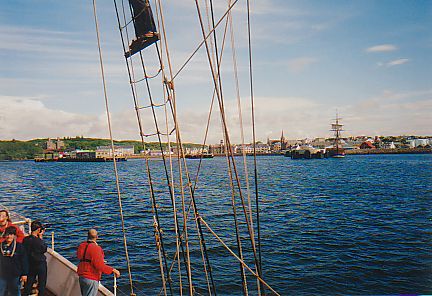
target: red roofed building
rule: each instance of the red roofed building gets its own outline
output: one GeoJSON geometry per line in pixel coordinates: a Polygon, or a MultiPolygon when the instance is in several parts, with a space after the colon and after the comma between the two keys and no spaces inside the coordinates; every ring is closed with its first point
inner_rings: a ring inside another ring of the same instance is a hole
{"type": "Polygon", "coordinates": [[[366,141],[364,142],[360,145],[360,149],[374,149],[376,148],[370,141],[366,141]]]}

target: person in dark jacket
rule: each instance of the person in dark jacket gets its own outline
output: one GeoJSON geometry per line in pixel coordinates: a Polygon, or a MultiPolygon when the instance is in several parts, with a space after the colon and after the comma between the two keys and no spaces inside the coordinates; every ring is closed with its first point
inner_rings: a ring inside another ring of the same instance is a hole
{"type": "Polygon", "coordinates": [[[0,296],[21,296],[20,292],[21,282],[25,283],[27,281],[28,267],[27,256],[24,248],[21,243],[17,242],[16,227],[10,226],[5,229],[3,236],[5,240],[0,243],[0,249],[1,253],[0,258],[0,296]]]}
{"type": "Polygon", "coordinates": [[[110,274],[114,273],[115,277],[120,277],[120,272],[116,269],[104,263],[104,253],[101,247],[97,244],[98,234],[95,229],[90,229],[88,232],[87,241],[80,244],[77,251],[77,256],[80,261],[77,270],[82,296],[93,296],[97,295],[100,280],[102,273],[106,274],[110,274]]]}
{"type": "Polygon", "coordinates": [[[31,223],[31,234],[23,239],[23,244],[27,253],[29,265],[29,269],[28,280],[24,288],[24,296],[31,295],[33,285],[36,281],[36,276],[38,283],[38,295],[43,296],[45,292],[46,283],[47,277],[47,265],[45,253],[47,252],[47,245],[43,239],[43,235],[45,231],[45,228],[41,222],[36,220],[31,223]]]}

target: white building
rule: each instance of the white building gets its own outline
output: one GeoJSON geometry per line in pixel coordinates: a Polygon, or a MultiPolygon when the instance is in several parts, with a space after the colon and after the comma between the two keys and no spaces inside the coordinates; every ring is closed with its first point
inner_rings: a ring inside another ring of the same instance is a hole
{"type": "MultiPolygon", "coordinates": [[[[115,156],[118,157],[125,157],[130,156],[134,154],[134,146],[114,146],[115,156]]],[[[107,158],[112,157],[112,151],[111,146],[98,146],[96,150],[96,157],[101,158],[107,158]]]]}
{"type": "Polygon", "coordinates": [[[410,146],[411,148],[422,147],[432,144],[431,139],[412,139],[414,140],[410,140],[410,146]]]}
{"type": "MultiPolygon", "coordinates": [[[[253,154],[254,150],[254,148],[252,144],[247,144],[243,147],[242,145],[238,145],[236,146],[234,151],[237,153],[243,153],[243,151],[247,154],[253,154]]],[[[261,154],[270,153],[270,146],[267,144],[257,144],[256,143],[255,148],[256,153],[261,154]]]]}

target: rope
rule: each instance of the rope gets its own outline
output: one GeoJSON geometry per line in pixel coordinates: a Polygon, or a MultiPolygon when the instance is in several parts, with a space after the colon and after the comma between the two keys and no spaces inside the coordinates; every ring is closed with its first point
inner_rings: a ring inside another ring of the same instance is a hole
{"type": "MultiPolygon", "coordinates": [[[[176,129],[176,141],[178,149],[178,157],[182,159],[184,165],[186,176],[189,186],[189,193],[191,197],[191,201],[193,206],[195,218],[199,216],[193,189],[192,189],[191,185],[190,176],[187,165],[184,155],[183,145],[181,140],[179,124],[177,120],[176,102],[176,98],[175,94],[174,87],[172,87],[173,93],[171,104],[170,104],[176,129]]],[[[204,236],[201,225],[198,219],[195,219],[195,224],[198,230],[198,235],[200,243],[201,252],[205,258],[206,264],[204,264],[204,269],[206,274],[206,278],[210,278],[212,288],[215,295],[216,295],[216,291],[212,273],[212,269],[210,263],[208,255],[205,241],[204,236]],[[208,270],[207,270],[206,266],[208,266],[208,270]],[[209,277],[207,274],[208,271],[209,277]]],[[[169,53],[163,14],[162,11],[162,7],[160,4],[161,19],[164,30],[163,29],[165,44],[166,44],[165,48],[169,69],[171,80],[171,84],[173,80],[173,74],[171,61],[169,53]]],[[[183,187],[181,185],[182,209],[183,211],[184,227],[183,233],[185,233],[187,239],[187,215],[184,210],[184,196],[183,187]]],[[[191,276],[190,261],[188,263],[188,278],[190,282],[190,293],[193,294],[192,280],[191,276]]],[[[181,161],[179,160],[180,181],[182,185],[181,161]]],[[[187,246],[187,253],[188,251],[188,244],[187,246]]],[[[189,259],[189,252],[188,257],[189,259]]]]}
{"type": "MultiPolygon", "coordinates": [[[[176,240],[176,251],[175,256],[177,259],[177,265],[179,280],[179,286],[180,296],[184,295],[183,294],[182,272],[181,268],[180,249],[182,243],[179,236],[179,226],[177,218],[177,211],[175,197],[174,199],[172,204],[173,206],[173,214],[175,230],[176,240]]],[[[169,187],[171,191],[171,195],[175,196],[175,188],[174,179],[173,164],[171,152],[171,142],[169,137],[171,133],[168,133],[168,117],[167,106],[168,105],[164,104],[165,121],[167,133],[167,139],[169,155],[170,172],[171,182],[169,187]]],[[[157,4],[155,0],[156,12],[158,27],[165,31],[165,27],[160,24],[161,20],[160,19],[159,14],[162,15],[162,10],[160,0],[157,4]]],[[[170,101],[171,96],[169,88],[167,88],[167,92],[163,92],[164,94],[164,98],[166,102],[170,101]]],[[[160,58],[160,70],[164,73],[164,67],[163,60],[164,59],[160,58]]],[[[163,49],[163,42],[161,42],[161,46],[160,51],[158,47],[158,56],[161,57],[163,49]]],[[[162,80],[162,84],[167,84],[167,80],[164,74],[162,80]]],[[[173,265],[170,266],[169,273],[171,273],[173,265]]],[[[172,261],[175,262],[175,259],[172,261]]]]}
{"type": "Polygon", "coordinates": [[[260,276],[262,276],[262,265],[261,242],[260,226],[259,203],[258,178],[257,162],[256,157],[256,134],[255,123],[254,100],[253,82],[252,61],[251,36],[250,11],[250,4],[249,0],[247,0],[247,17],[248,39],[249,66],[250,89],[251,99],[251,113],[252,123],[253,145],[254,167],[255,191],[256,211],[257,221],[258,243],[259,262],[259,266],[260,276]]]}
{"type": "MultiPolygon", "coordinates": [[[[232,53],[233,67],[234,77],[237,99],[237,104],[239,115],[239,122],[241,137],[242,152],[243,158],[244,170],[246,186],[247,198],[249,212],[250,230],[251,239],[252,247],[256,254],[256,249],[255,240],[253,220],[252,213],[252,208],[249,183],[249,178],[247,164],[246,156],[244,135],[243,120],[241,102],[238,74],[235,42],[233,28],[232,19],[232,15],[233,14],[229,13],[228,17],[230,24],[230,30],[232,53]]],[[[258,281],[258,295],[261,295],[260,285],[258,281]]],[[[259,267],[257,263],[255,267],[258,274],[259,274],[259,267]]]]}
{"type": "Polygon", "coordinates": [[[193,52],[186,60],[176,73],[176,74],[172,76],[172,81],[174,80],[185,67],[190,61],[193,57],[198,51],[201,47],[216,29],[217,27],[231,10],[235,5],[238,1],[239,0],[235,0],[229,7],[228,9],[222,16],[216,24],[203,39],[199,44],[195,50],[193,52]]]}
{"type": "Polygon", "coordinates": [[[160,68],[157,72],[156,74],[152,75],[146,76],[140,79],[135,81],[131,81],[131,83],[138,83],[144,81],[146,79],[151,79],[157,77],[160,73],[162,69],[160,68]]]}
{"type": "Polygon", "coordinates": [[[251,273],[253,275],[263,284],[275,294],[280,296],[280,294],[278,293],[267,283],[256,273],[241,259],[228,247],[225,243],[212,229],[205,221],[202,217],[198,217],[207,228],[215,237],[222,245],[225,248],[251,273]]]}
{"type": "Polygon", "coordinates": [[[93,0],[93,8],[95,25],[96,29],[98,49],[100,65],[104,96],[109,131],[111,144],[111,148],[115,175],[117,195],[118,199],[120,215],[121,219],[121,225],[123,236],[123,241],[125,252],[126,257],[130,288],[131,290],[131,295],[134,295],[133,288],[133,282],[132,278],[130,260],[128,251],[126,235],[124,219],[120,189],[118,173],[116,160],[115,156],[114,143],[112,133],[111,122],[107,92],[104,71],[100,39],[99,26],[97,17],[96,0],[93,0]]]}
{"type": "MultiPolygon", "coordinates": [[[[151,108],[155,126],[158,132],[157,137],[158,135],[158,140],[161,152],[164,165],[164,169],[168,186],[169,188],[171,183],[169,178],[165,160],[165,154],[163,150],[162,143],[160,136],[161,134],[159,129],[158,122],[154,108],[151,108]]],[[[193,294],[191,272],[190,263],[189,248],[186,234],[186,256],[185,260],[188,267],[188,275],[190,290],[193,294]]],[[[149,95],[150,102],[153,104],[153,99],[152,99],[150,87],[148,79],[146,79],[147,91],[149,95]]],[[[142,57],[142,53],[140,52],[141,63],[145,76],[149,76],[146,73],[146,68],[142,57]]],[[[168,273],[168,269],[165,251],[163,251],[164,254],[165,267],[168,273]]],[[[172,190],[169,191],[172,203],[175,202],[174,196],[172,194],[172,190]]],[[[161,245],[163,250],[164,250],[162,239],[161,236],[161,245]]],[[[180,173],[180,183],[182,183],[182,176],[180,173]]],[[[171,284],[169,280],[170,289],[172,294],[171,284]]],[[[184,255],[183,247],[183,243],[181,246],[184,255]]],[[[159,55],[159,61],[161,62],[161,59],[159,55]]],[[[158,222],[159,228],[161,223],[158,222]]],[[[156,46],[157,48],[157,43],[156,46]]]]}
{"type": "MultiPolygon", "coordinates": [[[[162,253],[162,259],[164,261],[165,267],[167,269],[166,255],[163,241],[163,237],[160,228],[159,217],[154,192],[151,173],[149,163],[149,159],[150,158],[146,157],[146,169],[149,185],[150,193],[152,204],[152,209],[154,217],[157,221],[157,225],[160,235],[158,239],[160,240],[160,245],[162,253]]],[[[138,106],[139,106],[136,95],[135,84],[130,83],[138,123],[140,132],[142,147],[145,148],[144,134],[140,115],[138,106]]],[[[126,63],[130,82],[134,81],[133,56],[129,59],[125,58],[126,63]]],[[[116,14],[123,47],[123,51],[125,51],[126,47],[124,42],[123,33],[117,6],[116,0],[114,0],[114,4],[116,9],[116,14]]],[[[122,1],[123,20],[126,22],[126,15],[124,6],[124,2],[122,1]]],[[[127,26],[126,29],[126,39],[129,45],[129,40],[127,26]]],[[[172,296],[173,294],[170,280],[168,282],[171,294],[172,296]]],[[[161,277],[164,278],[163,271],[162,269],[161,277]]],[[[130,13],[132,13],[130,6],[130,13]]],[[[147,78],[146,80],[147,84],[148,82],[147,78]]],[[[144,76],[147,77],[147,75],[144,76]]]]}
{"type": "MultiPolygon", "coordinates": [[[[234,183],[233,183],[231,167],[230,165],[229,150],[231,150],[231,145],[228,145],[229,149],[226,149],[226,155],[228,163],[230,182],[232,193],[232,203],[234,218],[236,233],[236,237],[238,248],[238,252],[241,259],[243,260],[243,254],[242,245],[239,232],[238,225],[235,200],[234,183]]],[[[222,88],[222,82],[220,72],[220,64],[218,56],[219,55],[218,51],[217,42],[216,31],[213,31],[214,42],[216,59],[217,71],[217,77],[219,85],[220,91],[220,102],[223,103],[222,88]]],[[[244,295],[248,295],[248,290],[247,281],[243,266],[240,264],[240,268],[243,290],[244,295]]],[[[211,15],[212,19],[212,24],[215,28],[214,12],[213,7],[213,2],[214,1],[210,0],[211,15]]],[[[229,143],[228,133],[227,128],[224,129],[225,135],[226,143],[229,143]]],[[[224,110],[223,104],[220,104],[220,108],[224,110]]],[[[225,116],[224,112],[221,112],[221,116],[224,117],[225,116]]],[[[228,16],[231,14],[229,9],[227,15],[228,16]]],[[[226,123],[226,119],[224,119],[224,123],[226,123]]],[[[234,162],[233,158],[231,162],[234,162]]]]}
{"type": "MultiPolygon", "coordinates": [[[[239,191],[240,197],[242,204],[243,210],[247,224],[250,237],[252,237],[251,232],[251,226],[244,201],[241,191],[241,187],[236,167],[235,162],[231,148],[231,144],[229,139],[229,135],[228,128],[226,122],[222,95],[220,91],[219,86],[217,82],[216,75],[214,68],[212,64],[208,46],[206,39],[205,43],[207,50],[207,54],[209,63],[212,70],[213,79],[218,97],[219,105],[223,127],[224,132],[225,142],[228,148],[227,150],[228,154],[231,159],[231,165],[232,163],[234,174],[235,172],[236,181],[239,191]]],[[[205,36],[204,29],[201,15],[197,0],[195,1],[200,21],[202,34],[204,38],[205,36]]],[[[254,252],[255,261],[256,261],[258,266],[258,260],[255,250],[254,252]]],[[[253,241],[251,241],[251,242],[253,246],[253,241]]],[[[232,183],[231,176],[230,178],[232,183]]]]}

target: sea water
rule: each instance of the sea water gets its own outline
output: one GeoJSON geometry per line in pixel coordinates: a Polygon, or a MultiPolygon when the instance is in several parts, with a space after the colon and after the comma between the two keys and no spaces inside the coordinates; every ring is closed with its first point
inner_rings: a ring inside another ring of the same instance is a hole
{"type": "MultiPolygon", "coordinates": [[[[363,156],[348,156],[344,159],[294,160],[280,156],[262,156],[257,158],[263,279],[282,295],[387,294],[432,294],[432,155],[367,155],[363,156]]],[[[129,285],[118,202],[112,163],[35,163],[31,161],[0,162],[0,202],[23,215],[51,224],[46,233],[55,232],[56,250],[77,265],[75,251],[79,243],[84,240],[88,228],[97,227],[108,264],[122,270],[119,295],[129,295],[129,285]]],[[[148,184],[148,176],[144,160],[129,160],[118,165],[127,241],[135,294],[140,295],[154,295],[160,292],[161,284],[158,255],[155,243],[151,197],[148,184]]],[[[231,204],[231,192],[226,158],[203,159],[195,191],[197,208],[203,218],[233,250],[237,251],[231,204]]],[[[237,260],[204,228],[203,230],[218,295],[242,295],[240,268],[237,260]]],[[[151,160],[150,175],[163,234],[168,266],[174,261],[175,242],[171,239],[174,235],[173,213],[170,209],[171,200],[166,182],[165,167],[161,160],[151,160]]],[[[195,260],[192,280],[199,294],[206,294],[206,282],[196,276],[202,269],[198,240],[194,234],[195,221],[191,212],[189,221],[191,258],[195,260]]],[[[249,189],[256,218],[253,158],[248,157],[249,189]]],[[[247,189],[242,157],[237,157],[236,163],[243,194],[247,204],[247,189]]],[[[191,179],[195,182],[199,160],[187,160],[191,179]]],[[[252,277],[247,276],[251,296],[256,294],[256,284],[252,277]]],[[[177,178],[176,203],[180,216],[182,211],[177,178]]],[[[246,253],[250,249],[245,231],[240,231],[246,253]]],[[[109,289],[112,285],[111,277],[105,276],[103,282],[109,289]]],[[[172,280],[178,282],[178,273],[174,264],[172,280]]],[[[242,211],[237,201],[237,213],[241,222],[242,211]]],[[[183,285],[187,288],[187,278],[183,268],[183,285]]],[[[252,258],[246,256],[245,261],[254,267],[252,258]]],[[[178,287],[174,285],[174,294],[179,294],[178,287]]],[[[178,165],[173,162],[174,172],[178,165]]]]}

